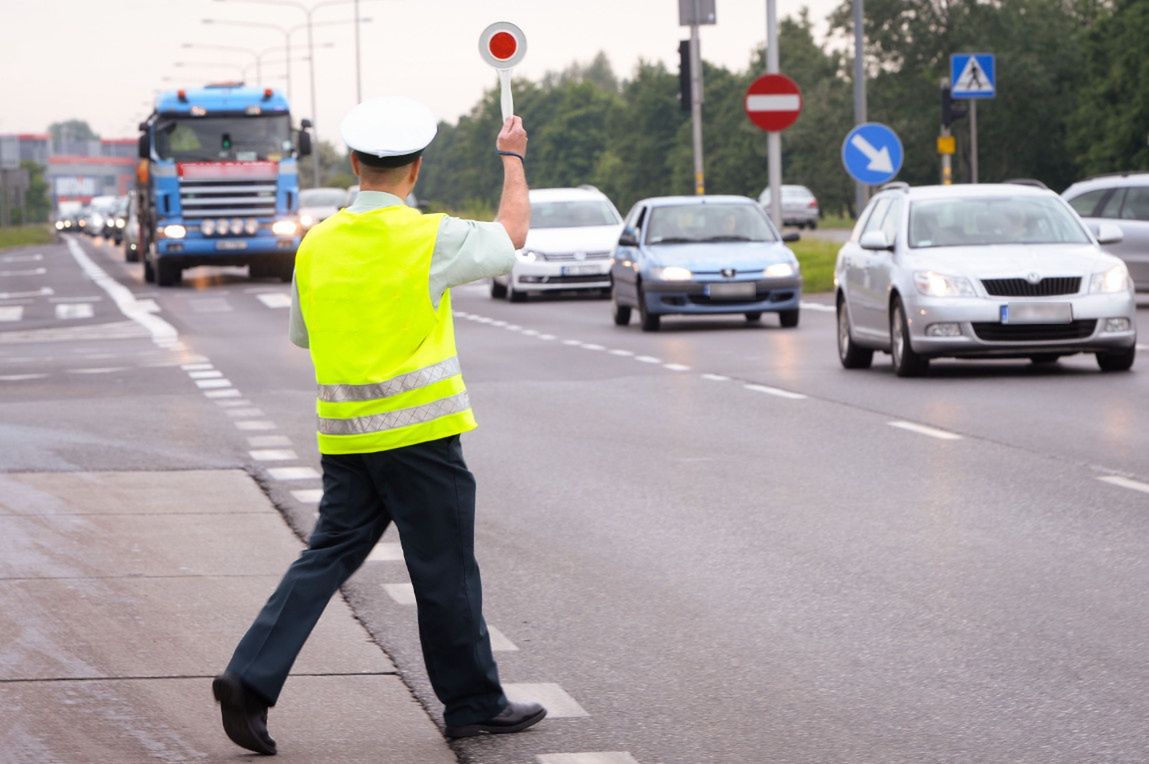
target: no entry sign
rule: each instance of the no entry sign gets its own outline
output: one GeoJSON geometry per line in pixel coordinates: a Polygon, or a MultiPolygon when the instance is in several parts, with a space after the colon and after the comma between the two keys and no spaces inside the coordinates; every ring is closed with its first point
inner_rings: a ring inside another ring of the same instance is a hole
{"type": "Polygon", "coordinates": [[[747,89],[744,101],[744,108],[750,120],[762,130],[770,132],[782,131],[794,123],[801,112],[802,100],[800,89],[794,81],[782,74],[766,74],[755,80],[747,89]]]}

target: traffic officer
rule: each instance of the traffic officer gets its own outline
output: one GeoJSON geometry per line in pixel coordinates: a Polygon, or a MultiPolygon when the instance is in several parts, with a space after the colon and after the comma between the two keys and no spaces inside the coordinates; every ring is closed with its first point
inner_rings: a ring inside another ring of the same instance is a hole
{"type": "Polygon", "coordinates": [[[391,522],[395,521],[417,601],[419,632],[427,673],[444,710],[446,734],[451,737],[517,732],[538,723],[547,713],[540,704],[509,702],[503,692],[482,613],[479,570],[474,555],[475,480],[463,461],[459,435],[476,427],[456,353],[450,287],[509,272],[526,237],[530,214],[524,166],[527,136],[519,117],[507,118],[494,143],[503,168],[502,194],[495,222],[485,223],[418,211],[403,204],[419,177],[423,150],[436,135],[437,123],[427,107],[408,98],[388,97],[363,101],[346,116],[340,128],[362,188],[354,204],[310,229],[297,252],[290,338],[310,351],[318,385],[318,442],[323,472],[323,494],[309,546],[292,565],[236,649],[226,671],[213,680],[213,694],[221,705],[224,731],[238,746],[267,755],[277,750],[267,730],[267,708],[274,705],[296,657],[334,592],[359,568],[391,522]]]}

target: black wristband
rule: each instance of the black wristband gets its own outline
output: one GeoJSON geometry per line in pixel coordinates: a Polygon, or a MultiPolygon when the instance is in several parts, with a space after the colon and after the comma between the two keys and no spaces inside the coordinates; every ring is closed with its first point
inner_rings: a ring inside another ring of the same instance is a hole
{"type": "Polygon", "coordinates": [[[515,157],[525,164],[525,157],[521,154],[511,151],[497,150],[497,154],[501,156],[508,156],[515,157]]]}

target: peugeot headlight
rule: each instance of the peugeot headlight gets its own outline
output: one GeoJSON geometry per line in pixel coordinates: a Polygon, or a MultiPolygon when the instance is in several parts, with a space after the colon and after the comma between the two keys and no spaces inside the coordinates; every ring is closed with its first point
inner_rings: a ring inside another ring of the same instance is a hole
{"type": "Polygon", "coordinates": [[[964,277],[944,275],[933,271],[919,271],[914,274],[915,286],[921,294],[933,297],[975,297],[976,293],[968,279],[964,277]]]}
{"type": "Polygon", "coordinates": [[[1122,263],[1115,266],[1104,272],[1093,274],[1090,285],[1090,293],[1114,293],[1125,291],[1128,287],[1129,275],[1126,265],[1122,263]]]}
{"type": "Polygon", "coordinates": [[[186,229],[183,225],[177,224],[171,224],[166,226],[161,230],[166,238],[177,239],[183,239],[186,235],[186,229]]]}
{"type": "Polygon", "coordinates": [[[282,236],[292,236],[296,234],[297,230],[297,223],[293,220],[287,219],[283,219],[275,222],[272,226],[272,230],[275,235],[282,236]]]}
{"type": "Polygon", "coordinates": [[[516,250],[516,255],[521,262],[528,263],[534,262],[541,259],[545,259],[538,253],[529,249],[524,249],[520,250],[516,250]]]}
{"type": "Polygon", "coordinates": [[[656,278],[665,281],[685,281],[693,279],[693,274],[689,269],[678,266],[667,266],[659,268],[655,268],[653,272],[656,278]]]}
{"type": "Polygon", "coordinates": [[[788,277],[793,276],[796,272],[796,265],[789,263],[777,263],[768,266],[765,270],[765,277],[788,277]]]}

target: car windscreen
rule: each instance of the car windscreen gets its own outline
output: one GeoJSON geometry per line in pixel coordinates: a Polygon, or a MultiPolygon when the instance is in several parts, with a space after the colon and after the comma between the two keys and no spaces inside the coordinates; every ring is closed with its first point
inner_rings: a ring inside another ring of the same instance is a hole
{"type": "Polygon", "coordinates": [[[772,242],[778,240],[761,209],[757,204],[726,203],[707,203],[664,206],[658,206],[651,209],[646,238],[647,244],[659,244],[734,241],[772,242]]]}
{"type": "Polygon", "coordinates": [[[319,189],[304,189],[299,192],[300,207],[339,207],[347,204],[348,194],[344,189],[333,189],[321,188],[319,189]]]}
{"type": "Polygon", "coordinates": [[[246,116],[183,118],[167,118],[159,120],[155,129],[155,151],[160,158],[181,161],[212,161],[227,160],[244,161],[267,160],[277,161],[292,154],[289,116],[285,115],[246,116]]]}
{"type": "Polygon", "coordinates": [[[1058,199],[1029,196],[1007,197],[996,196],[923,200],[910,203],[908,247],[917,248],[1011,244],[1084,244],[1090,241],[1086,232],[1074,217],[1058,199]]]}
{"type": "Polygon", "coordinates": [[[530,227],[534,229],[603,226],[617,225],[621,220],[612,206],[606,202],[589,200],[591,201],[566,201],[532,202],[530,227]]]}

